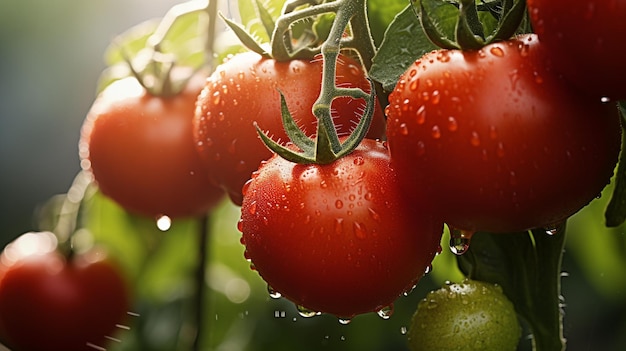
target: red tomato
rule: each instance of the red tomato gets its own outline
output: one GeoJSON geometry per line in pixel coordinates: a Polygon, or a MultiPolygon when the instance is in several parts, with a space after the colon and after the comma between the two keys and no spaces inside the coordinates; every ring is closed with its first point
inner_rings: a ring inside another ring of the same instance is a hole
{"type": "Polygon", "coordinates": [[[615,106],[581,94],[550,71],[546,65],[546,55],[535,35],[528,35],[509,41],[489,45],[478,51],[441,50],[429,53],[414,63],[400,79],[391,95],[388,110],[388,140],[393,163],[407,189],[416,184],[420,189],[429,188],[434,199],[440,203],[445,222],[460,229],[499,232],[520,231],[538,227],[551,227],[567,218],[596,197],[610,180],[619,153],[621,129],[615,106]]]}
{"type": "MultiPolygon", "coordinates": [[[[282,124],[279,90],[283,93],[292,115],[308,136],[316,133],[317,121],[311,110],[320,93],[322,69],[322,59],[312,61],[296,60],[285,62],[278,62],[272,59],[264,59],[256,53],[249,52],[237,55],[216,69],[199,97],[198,106],[194,120],[194,138],[211,180],[225,189],[235,204],[241,205],[242,199],[241,189],[261,161],[269,159],[272,154],[259,139],[253,124],[255,120],[263,130],[269,130],[275,140],[287,141],[282,124]]],[[[358,122],[365,106],[365,101],[339,97],[332,102],[332,115],[340,136],[348,134],[358,122]]],[[[359,87],[369,92],[369,84],[360,65],[350,57],[340,56],[337,67],[337,84],[344,87],[359,87]]],[[[368,136],[375,138],[383,137],[384,120],[381,108],[377,105],[368,136]]]]}
{"type": "Polygon", "coordinates": [[[626,0],[606,0],[602,1],[586,0],[571,1],[567,0],[527,0],[531,22],[534,30],[554,61],[554,66],[569,80],[581,88],[598,97],[609,97],[617,100],[626,98],[626,85],[623,80],[626,75],[626,46],[624,42],[626,35],[626,0]]]}
{"type": "Polygon", "coordinates": [[[296,164],[275,156],[261,166],[246,185],[239,227],[243,234],[242,241],[246,247],[245,254],[261,276],[273,290],[309,311],[330,313],[339,317],[349,318],[357,314],[380,310],[392,304],[397,297],[412,287],[424,273],[438,250],[442,232],[442,223],[435,220],[431,213],[429,203],[416,201],[405,203],[390,162],[388,150],[382,143],[366,139],[354,152],[327,165],[307,164],[296,164]]]}
{"type": "Polygon", "coordinates": [[[199,76],[193,78],[181,93],[172,97],[162,97],[150,95],[135,78],[130,77],[114,82],[100,94],[90,109],[81,131],[80,152],[83,168],[92,172],[100,190],[129,211],[149,216],[189,217],[203,214],[216,204],[223,194],[221,190],[208,182],[206,173],[196,152],[192,136],[192,120],[197,96],[204,85],[204,79],[199,76]]]}
{"type": "Polygon", "coordinates": [[[3,326],[2,335],[5,342],[17,351],[44,351],[53,350],[76,351],[91,351],[98,347],[105,347],[108,342],[106,336],[112,337],[124,321],[129,305],[127,285],[118,268],[102,256],[77,256],[68,261],[59,253],[41,246],[33,246],[33,242],[42,238],[46,233],[27,233],[14,242],[25,247],[20,250],[14,247],[4,251],[0,258],[4,273],[0,283],[0,322],[3,326]],[[24,241],[29,241],[30,246],[23,246],[24,241]]]}

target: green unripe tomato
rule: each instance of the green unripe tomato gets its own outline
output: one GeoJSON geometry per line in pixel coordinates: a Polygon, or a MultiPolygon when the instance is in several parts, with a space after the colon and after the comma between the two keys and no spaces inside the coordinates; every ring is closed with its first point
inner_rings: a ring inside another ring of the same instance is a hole
{"type": "Polygon", "coordinates": [[[440,289],[430,292],[419,304],[408,333],[409,345],[412,351],[449,351],[492,350],[504,351],[516,349],[521,336],[521,328],[513,305],[504,294],[500,286],[488,283],[466,279],[461,283],[456,284],[448,283],[440,289]]]}

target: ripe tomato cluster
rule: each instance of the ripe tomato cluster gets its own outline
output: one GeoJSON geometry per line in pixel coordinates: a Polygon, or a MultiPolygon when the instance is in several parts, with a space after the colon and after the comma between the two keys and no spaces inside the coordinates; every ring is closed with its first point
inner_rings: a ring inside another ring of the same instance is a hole
{"type": "MultiPolygon", "coordinates": [[[[217,67],[207,79],[191,79],[184,91],[172,96],[153,96],[132,77],[111,84],[96,100],[83,126],[81,145],[82,166],[91,172],[101,191],[130,211],[148,216],[194,217],[210,211],[224,192],[241,208],[240,228],[246,257],[274,291],[288,298],[309,315],[325,312],[344,318],[372,311],[388,311],[396,298],[411,288],[427,270],[438,250],[444,223],[469,235],[476,231],[505,233],[556,227],[598,195],[612,177],[620,147],[621,128],[617,110],[610,100],[625,97],[613,76],[613,63],[583,76],[575,57],[580,46],[567,36],[555,35],[565,22],[554,19],[552,7],[544,0],[529,1],[531,17],[538,34],[526,34],[471,50],[440,49],[426,54],[408,67],[389,96],[385,111],[376,102],[368,135],[352,153],[331,162],[296,164],[270,152],[257,135],[256,124],[270,138],[287,145],[295,132],[307,140],[287,146],[294,150],[312,148],[318,127],[314,108],[324,84],[322,57],[282,61],[250,52],[236,54],[217,67]],[[286,131],[285,115],[294,120],[299,132],[286,131]],[[288,106],[287,114],[281,96],[288,106]]],[[[332,99],[329,109],[338,139],[345,140],[367,111],[365,99],[345,96],[332,99]]],[[[333,79],[335,87],[369,93],[372,88],[360,61],[340,53],[333,79]]],[[[608,23],[596,37],[603,39],[584,51],[604,55],[605,41],[615,41],[606,28],[618,25],[608,23]]],[[[608,4],[591,10],[568,6],[575,15],[595,22],[595,12],[610,10],[608,4]]]]}

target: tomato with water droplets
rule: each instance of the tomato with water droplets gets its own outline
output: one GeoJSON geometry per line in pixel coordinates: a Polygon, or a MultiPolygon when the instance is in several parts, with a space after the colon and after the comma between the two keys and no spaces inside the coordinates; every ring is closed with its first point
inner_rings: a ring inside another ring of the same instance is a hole
{"type": "Polygon", "coordinates": [[[102,193],[114,200],[130,212],[153,217],[164,215],[174,218],[203,215],[223,197],[223,191],[209,182],[205,170],[195,149],[192,134],[192,121],[197,96],[204,85],[206,75],[196,75],[189,82],[183,91],[173,96],[153,96],[132,76],[110,84],[97,98],[88,113],[82,129],[79,147],[82,167],[92,173],[102,193]]]}
{"type": "Polygon", "coordinates": [[[438,250],[442,233],[442,223],[433,216],[428,202],[415,199],[411,202],[405,202],[394,171],[390,166],[388,150],[382,142],[366,139],[354,152],[329,164],[296,164],[275,156],[262,165],[245,187],[239,227],[243,234],[242,241],[246,247],[245,255],[271,288],[313,315],[322,312],[348,319],[358,314],[379,311],[384,315],[396,298],[412,288],[428,268],[438,250]]]}
{"type": "Polygon", "coordinates": [[[444,221],[458,229],[469,231],[479,230],[497,232],[521,231],[537,227],[553,227],[580,209],[597,196],[610,180],[619,153],[621,129],[615,105],[581,94],[556,75],[547,64],[546,53],[535,35],[525,35],[509,41],[489,45],[477,51],[442,50],[429,53],[418,60],[401,76],[395,89],[390,96],[390,104],[387,109],[387,133],[392,162],[398,170],[399,178],[408,190],[414,184],[420,192],[429,188],[430,195],[439,206],[444,221]]]}
{"type": "MultiPolygon", "coordinates": [[[[253,125],[256,121],[261,129],[271,131],[275,140],[288,140],[282,124],[279,90],[284,95],[292,115],[306,135],[315,135],[318,122],[311,109],[320,94],[322,73],[322,58],[318,57],[312,61],[306,60],[294,60],[282,62],[264,58],[252,51],[236,55],[218,67],[209,79],[198,100],[198,105],[193,123],[196,146],[212,181],[225,189],[235,204],[241,205],[242,199],[241,189],[261,161],[269,159],[272,155],[259,138],[253,125]]],[[[339,136],[347,135],[357,124],[364,112],[365,101],[343,97],[333,100],[331,111],[339,136]]],[[[357,87],[369,92],[370,85],[360,64],[348,56],[340,55],[337,64],[336,84],[342,87],[357,87]]],[[[384,121],[382,109],[377,104],[368,136],[372,138],[381,138],[384,132],[384,121]]]]}
{"type": "Polygon", "coordinates": [[[531,21],[534,30],[550,55],[560,73],[578,87],[598,97],[609,97],[615,100],[626,99],[626,85],[623,80],[626,75],[626,47],[624,43],[626,32],[626,0],[606,0],[602,1],[588,0],[528,0],[527,3],[531,21]]]}

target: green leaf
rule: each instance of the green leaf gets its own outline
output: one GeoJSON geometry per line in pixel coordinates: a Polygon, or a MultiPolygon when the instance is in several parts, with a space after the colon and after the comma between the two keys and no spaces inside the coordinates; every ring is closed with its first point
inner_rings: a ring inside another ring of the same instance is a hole
{"type": "MultiPolygon", "coordinates": [[[[238,0],[238,6],[241,22],[246,30],[257,38],[262,42],[269,42],[271,34],[267,33],[266,27],[259,13],[257,13],[257,7],[256,0],[238,0]]],[[[266,13],[264,16],[269,16],[272,18],[277,18],[280,14],[285,0],[266,0],[262,2],[262,7],[266,13]]]]}
{"type": "Polygon", "coordinates": [[[545,230],[517,233],[477,233],[472,237],[470,249],[463,255],[458,257],[459,267],[469,278],[499,284],[515,306],[517,313],[527,321],[533,333],[534,351],[562,350],[564,346],[560,289],[561,263],[565,238],[565,224],[552,235],[547,234],[545,230]]]}
{"type": "Polygon", "coordinates": [[[399,14],[395,18],[388,28],[378,52],[374,58],[370,72],[370,77],[374,80],[382,84],[385,91],[391,91],[395,86],[399,78],[410,66],[414,61],[426,53],[438,48],[431,43],[425,35],[420,23],[417,19],[410,4],[399,14]]]}
{"type": "Polygon", "coordinates": [[[270,58],[271,56],[266,49],[262,47],[261,43],[256,39],[254,37],[246,28],[240,24],[233,21],[224,17],[220,12],[220,16],[231,30],[232,30],[244,46],[253,51],[264,57],[270,58]]]}
{"type": "Polygon", "coordinates": [[[259,0],[256,0],[256,4],[259,15],[259,19],[260,19],[263,26],[268,37],[272,36],[275,26],[275,22],[272,16],[269,11],[265,8],[263,3],[259,0]]]}
{"type": "Polygon", "coordinates": [[[606,225],[610,227],[616,227],[622,224],[626,219],[626,101],[620,101],[618,104],[620,115],[622,119],[622,141],[621,152],[618,165],[614,179],[615,185],[614,191],[605,213],[606,225]]]}

